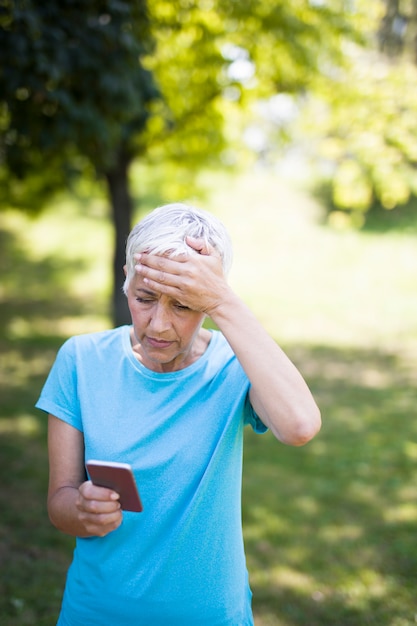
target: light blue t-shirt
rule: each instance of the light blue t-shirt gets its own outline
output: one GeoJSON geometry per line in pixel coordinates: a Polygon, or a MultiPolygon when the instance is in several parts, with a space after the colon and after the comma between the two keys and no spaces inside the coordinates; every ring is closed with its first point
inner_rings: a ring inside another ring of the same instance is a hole
{"type": "Polygon", "coordinates": [[[105,537],[77,538],[73,561],[69,567],[59,626],[249,626],[253,624],[251,598],[244,553],[241,522],[241,483],[243,427],[249,423],[258,433],[266,430],[248,402],[249,379],[220,331],[214,331],[206,352],[189,367],[170,373],[157,373],[146,368],[135,358],[130,342],[130,326],[124,326],[110,331],[73,337],[61,347],[36,406],[58,417],[84,433],[86,458],[130,463],[134,470],[144,508],[143,513],[123,512],[123,524],[105,537]]]}

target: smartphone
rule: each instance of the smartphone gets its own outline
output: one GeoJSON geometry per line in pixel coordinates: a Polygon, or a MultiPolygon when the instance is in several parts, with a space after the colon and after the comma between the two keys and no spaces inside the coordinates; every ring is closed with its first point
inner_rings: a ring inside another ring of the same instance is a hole
{"type": "Polygon", "coordinates": [[[131,466],[126,463],[111,462],[94,460],[90,460],[86,462],[86,468],[92,481],[95,485],[112,489],[120,495],[120,500],[121,508],[128,511],[141,512],[143,508],[133,472],[131,466]]]}

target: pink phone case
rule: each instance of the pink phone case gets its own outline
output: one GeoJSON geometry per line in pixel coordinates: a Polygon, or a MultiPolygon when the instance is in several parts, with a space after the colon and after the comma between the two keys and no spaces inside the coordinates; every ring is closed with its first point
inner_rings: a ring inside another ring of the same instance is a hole
{"type": "Polygon", "coordinates": [[[97,486],[106,487],[115,491],[120,495],[120,500],[121,508],[128,511],[141,512],[143,508],[133,473],[130,464],[92,460],[86,462],[86,467],[92,482],[97,486]]]}

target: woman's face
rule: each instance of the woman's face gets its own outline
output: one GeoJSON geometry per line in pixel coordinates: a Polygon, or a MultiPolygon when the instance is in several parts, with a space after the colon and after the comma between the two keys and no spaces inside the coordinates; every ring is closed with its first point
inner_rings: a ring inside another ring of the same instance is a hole
{"type": "Polygon", "coordinates": [[[205,347],[199,337],[200,328],[205,317],[203,313],[186,308],[168,296],[151,290],[145,283],[139,274],[135,274],[130,283],[127,295],[129,308],[132,319],[134,335],[132,342],[134,350],[141,362],[152,371],[167,372],[179,370],[193,363],[204,351],[205,347]]]}

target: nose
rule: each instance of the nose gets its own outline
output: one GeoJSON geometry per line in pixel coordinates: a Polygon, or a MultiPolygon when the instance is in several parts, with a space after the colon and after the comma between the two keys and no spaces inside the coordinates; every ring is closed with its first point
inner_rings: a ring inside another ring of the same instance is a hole
{"type": "Polygon", "coordinates": [[[165,331],[170,329],[171,325],[169,310],[166,304],[160,300],[156,302],[154,308],[153,306],[151,318],[149,324],[150,329],[154,332],[159,334],[165,331]]]}

